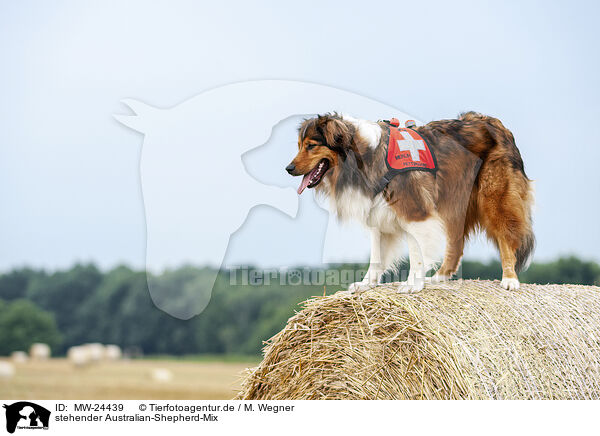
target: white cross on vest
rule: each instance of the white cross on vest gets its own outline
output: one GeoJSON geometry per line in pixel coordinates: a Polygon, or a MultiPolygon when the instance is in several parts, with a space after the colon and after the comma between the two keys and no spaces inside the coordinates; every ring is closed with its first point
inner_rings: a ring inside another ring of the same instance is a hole
{"type": "Polygon", "coordinates": [[[409,132],[405,131],[399,131],[399,132],[405,140],[396,140],[400,151],[410,151],[411,157],[413,161],[420,161],[419,150],[426,150],[426,148],[423,140],[416,140],[411,136],[409,132]]]}

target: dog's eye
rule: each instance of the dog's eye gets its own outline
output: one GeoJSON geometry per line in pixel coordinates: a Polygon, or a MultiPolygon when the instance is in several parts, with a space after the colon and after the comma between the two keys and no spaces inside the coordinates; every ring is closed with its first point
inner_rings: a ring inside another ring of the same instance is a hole
{"type": "Polygon", "coordinates": [[[317,144],[311,144],[307,145],[306,149],[309,151],[315,148],[317,144]]]}

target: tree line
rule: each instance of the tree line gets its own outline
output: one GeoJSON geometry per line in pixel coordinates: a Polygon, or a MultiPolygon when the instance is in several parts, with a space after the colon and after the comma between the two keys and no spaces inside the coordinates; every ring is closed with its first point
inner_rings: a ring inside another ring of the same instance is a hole
{"type": "MultiPolygon", "coordinates": [[[[44,342],[51,345],[54,354],[63,354],[69,346],[92,342],[117,344],[125,349],[134,347],[148,354],[258,354],[264,341],[280,330],[302,301],[316,295],[330,294],[343,288],[343,284],[332,284],[317,280],[312,283],[297,284],[291,280],[280,280],[282,272],[270,273],[268,281],[260,271],[249,267],[242,271],[250,280],[240,280],[240,271],[219,271],[209,304],[202,313],[188,320],[176,319],[156,308],[149,294],[146,273],[123,266],[104,272],[91,264],[74,266],[67,270],[51,272],[26,268],[14,270],[0,275],[0,355],[6,355],[16,350],[26,350],[34,342],[44,342]]],[[[520,275],[522,281],[529,283],[564,283],[600,285],[600,264],[572,257],[565,257],[549,263],[535,263],[525,272],[520,275]]],[[[188,282],[205,280],[213,273],[207,268],[186,266],[162,274],[160,278],[162,284],[180,287],[188,282]]],[[[500,279],[501,267],[498,261],[486,263],[464,261],[460,274],[463,278],[500,279]]],[[[331,277],[339,277],[339,272],[364,272],[365,265],[345,265],[330,265],[327,270],[297,269],[301,271],[331,273],[331,277]]]]}

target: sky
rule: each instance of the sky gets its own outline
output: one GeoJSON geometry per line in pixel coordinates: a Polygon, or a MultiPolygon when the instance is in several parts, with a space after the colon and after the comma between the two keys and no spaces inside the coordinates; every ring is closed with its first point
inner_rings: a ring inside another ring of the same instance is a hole
{"type": "MultiPolygon", "coordinates": [[[[463,110],[474,110],[495,116],[513,131],[524,160],[527,175],[536,182],[535,232],[538,240],[537,261],[573,254],[600,262],[600,172],[600,144],[595,126],[600,116],[599,52],[600,30],[597,24],[600,8],[597,2],[338,2],[150,2],[1,1],[0,6],[0,190],[0,271],[22,266],[64,268],[76,262],[94,262],[106,269],[122,263],[141,268],[145,263],[146,227],[139,168],[143,136],[117,122],[112,114],[128,112],[120,101],[130,97],[160,108],[170,108],[213,88],[249,80],[282,79],[315,83],[348,91],[403,110],[423,121],[454,117],[463,110]]],[[[490,247],[481,241],[467,248],[466,257],[484,260],[496,256],[490,247]]],[[[308,255],[300,249],[287,247],[286,262],[303,261],[308,255]]],[[[289,147],[291,159],[296,139],[279,133],[277,147],[289,147]]],[[[308,213],[320,213],[311,197],[300,199],[308,213]]],[[[290,223],[272,231],[284,237],[290,223]]],[[[251,240],[252,225],[242,228],[251,240]]],[[[240,262],[248,258],[248,252],[235,258],[240,262]]],[[[289,187],[299,183],[290,177],[289,187]]]]}

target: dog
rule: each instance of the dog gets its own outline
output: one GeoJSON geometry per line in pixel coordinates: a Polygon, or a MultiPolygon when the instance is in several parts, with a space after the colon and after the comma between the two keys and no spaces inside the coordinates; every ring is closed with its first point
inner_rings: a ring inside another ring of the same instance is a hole
{"type": "Polygon", "coordinates": [[[340,220],[355,219],[369,228],[371,236],[371,254],[369,267],[363,280],[349,285],[349,292],[369,289],[380,282],[383,275],[397,261],[401,241],[406,240],[409,252],[410,268],[405,282],[401,282],[398,291],[405,293],[419,291],[428,283],[448,280],[456,273],[462,258],[465,241],[475,232],[483,231],[499,250],[502,266],[501,287],[515,291],[520,285],[517,273],[529,266],[535,247],[531,211],[534,200],[532,182],[526,175],[523,162],[512,133],[498,119],[474,112],[467,112],[454,119],[434,121],[422,126],[398,130],[392,122],[381,121],[375,122],[332,113],[303,120],[298,130],[298,153],[286,168],[290,175],[303,177],[297,194],[313,187],[318,194],[329,198],[331,209],[340,220]],[[424,152],[390,150],[392,135],[400,134],[424,152]],[[389,159],[394,153],[421,167],[392,172],[389,159]],[[440,267],[432,278],[425,275],[441,263],[440,267]],[[424,167],[421,158],[429,158],[429,167],[424,167]]]}

